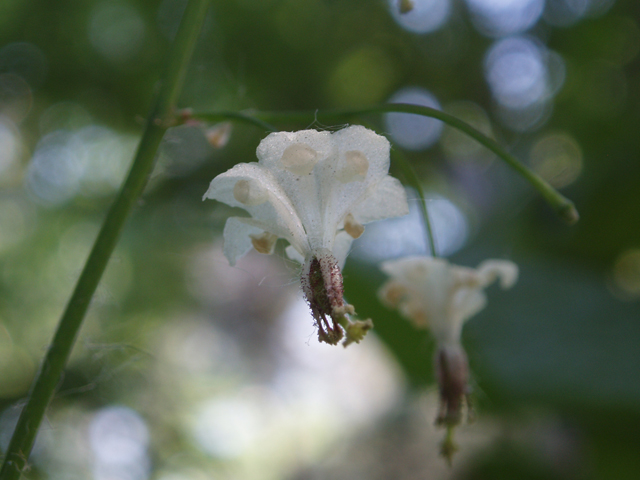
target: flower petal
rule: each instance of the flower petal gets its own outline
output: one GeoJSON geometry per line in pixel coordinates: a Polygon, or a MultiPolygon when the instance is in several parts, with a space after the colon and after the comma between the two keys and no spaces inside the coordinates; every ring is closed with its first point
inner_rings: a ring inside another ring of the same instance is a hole
{"type": "Polygon", "coordinates": [[[253,218],[261,222],[265,230],[287,240],[300,251],[308,250],[306,235],[303,227],[291,202],[274,177],[268,170],[256,163],[243,163],[235,166],[228,171],[214,178],[203,198],[215,199],[234,207],[241,207],[250,213],[253,218]]]}
{"type": "Polygon", "coordinates": [[[351,212],[357,221],[363,224],[387,218],[402,216],[409,213],[406,191],[400,182],[396,179],[388,175],[378,182],[374,187],[366,199],[354,207],[351,212]]]}
{"type": "Polygon", "coordinates": [[[291,245],[287,247],[286,246],[285,252],[290,259],[295,261],[303,265],[305,261],[305,257],[292,246],[291,245]]]}
{"type": "MultiPolygon", "coordinates": [[[[336,155],[317,167],[319,180],[324,194],[322,198],[323,224],[325,228],[325,242],[331,241],[326,235],[331,228],[337,228],[349,212],[353,213],[355,217],[360,223],[364,223],[352,210],[357,209],[359,205],[369,203],[370,197],[376,189],[379,183],[388,177],[390,144],[387,139],[361,126],[352,126],[336,132],[332,135],[336,150],[336,155]]],[[[386,218],[382,213],[377,219],[386,218]]]]}
{"type": "Polygon", "coordinates": [[[312,130],[304,130],[296,132],[278,132],[268,135],[257,148],[257,155],[261,165],[271,173],[287,196],[294,207],[308,237],[311,249],[322,247],[331,249],[334,236],[337,228],[325,224],[323,214],[327,189],[323,177],[323,165],[334,163],[332,159],[336,155],[331,133],[312,130]],[[330,231],[330,244],[321,246],[326,231],[330,231]]]}
{"type": "Polygon", "coordinates": [[[227,258],[231,266],[235,265],[236,261],[247,253],[253,247],[250,235],[260,235],[265,231],[261,228],[244,222],[243,219],[236,217],[230,217],[227,221],[223,230],[224,246],[224,254],[227,258]]]}
{"type": "Polygon", "coordinates": [[[485,260],[477,268],[478,274],[484,287],[490,285],[499,277],[501,289],[509,289],[517,282],[519,271],[518,266],[513,262],[506,260],[485,260]]]}
{"type": "Polygon", "coordinates": [[[439,332],[446,327],[448,316],[453,280],[448,262],[444,259],[424,256],[412,256],[394,260],[382,262],[381,269],[395,280],[405,285],[407,289],[406,299],[401,305],[401,309],[417,323],[421,326],[429,325],[437,337],[439,332]]]}
{"type": "Polygon", "coordinates": [[[336,236],[333,249],[333,253],[338,261],[338,265],[341,270],[344,266],[354,238],[347,233],[341,230],[336,236]]]}

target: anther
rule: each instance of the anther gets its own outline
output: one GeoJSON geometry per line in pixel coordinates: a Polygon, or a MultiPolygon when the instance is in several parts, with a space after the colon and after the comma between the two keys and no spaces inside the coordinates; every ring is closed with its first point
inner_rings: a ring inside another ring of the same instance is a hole
{"type": "Polygon", "coordinates": [[[307,175],[311,173],[317,161],[317,152],[308,145],[303,143],[299,143],[288,146],[284,151],[280,161],[282,167],[286,170],[297,175],[307,175]]]}

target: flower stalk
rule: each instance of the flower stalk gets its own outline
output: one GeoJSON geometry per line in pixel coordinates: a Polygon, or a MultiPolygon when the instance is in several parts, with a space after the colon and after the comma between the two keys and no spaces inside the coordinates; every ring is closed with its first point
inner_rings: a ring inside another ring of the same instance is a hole
{"type": "Polygon", "coordinates": [[[62,316],[52,342],[45,356],[29,393],[27,402],[22,411],[7,450],[0,474],[0,480],[17,480],[23,471],[28,470],[28,458],[47,407],[61,381],[62,375],[90,302],[114,249],[126,219],[142,193],[153,168],[157,150],[166,130],[174,123],[176,103],[184,82],[188,64],[190,60],[204,20],[210,0],[190,0],[183,15],[177,35],[169,53],[166,69],[159,92],[148,118],[130,171],[107,215],[71,297],[62,316]]]}

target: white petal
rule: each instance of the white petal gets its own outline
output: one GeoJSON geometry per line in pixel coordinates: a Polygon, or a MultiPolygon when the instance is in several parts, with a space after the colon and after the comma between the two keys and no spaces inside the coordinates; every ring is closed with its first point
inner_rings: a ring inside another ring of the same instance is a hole
{"type": "Polygon", "coordinates": [[[402,216],[409,213],[406,192],[401,183],[396,179],[390,176],[386,176],[376,185],[368,196],[351,211],[357,221],[363,224],[387,218],[402,216]]]}
{"type": "Polygon", "coordinates": [[[324,218],[325,204],[324,199],[328,192],[324,180],[325,165],[334,163],[335,149],[331,134],[327,132],[319,132],[312,129],[295,132],[274,132],[261,141],[257,149],[257,155],[261,165],[270,172],[290,200],[303,226],[310,243],[310,248],[326,247],[330,249],[337,229],[332,226],[327,227],[324,218]],[[322,245],[324,234],[329,231],[328,244],[322,245]],[[308,170],[312,163],[313,167],[307,175],[300,175],[308,170]]]}
{"type": "Polygon", "coordinates": [[[517,282],[519,270],[516,264],[507,260],[485,260],[478,266],[477,271],[483,286],[487,286],[494,282],[498,277],[500,280],[500,285],[502,289],[509,289],[517,282]]]}
{"type": "Polygon", "coordinates": [[[464,288],[455,292],[452,299],[451,322],[456,325],[457,331],[455,336],[459,339],[461,332],[462,324],[482,310],[487,304],[486,296],[481,289],[473,288],[464,288]]]}
{"type": "MultiPolygon", "coordinates": [[[[390,145],[386,138],[362,126],[356,125],[338,131],[333,134],[333,139],[336,144],[337,149],[344,154],[350,151],[356,151],[361,153],[368,162],[368,168],[366,172],[366,179],[374,183],[379,181],[388,174],[390,159],[389,155],[390,145]]],[[[344,161],[348,157],[343,157],[344,161]]]]}
{"type": "Polygon", "coordinates": [[[285,149],[279,162],[281,167],[290,172],[298,176],[309,175],[313,170],[318,161],[318,153],[308,145],[304,143],[296,143],[291,145],[290,145],[285,149]]]}
{"type": "Polygon", "coordinates": [[[286,149],[293,145],[300,144],[314,151],[317,156],[317,161],[321,161],[327,158],[333,152],[333,143],[330,132],[321,132],[314,130],[303,130],[295,132],[276,132],[270,134],[262,140],[257,148],[256,153],[261,165],[265,166],[271,170],[280,169],[282,165],[281,161],[286,149]]]}
{"type": "Polygon", "coordinates": [[[235,207],[240,207],[249,212],[254,219],[260,221],[264,226],[264,230],[286,239],[298,249],[308,249],[305,231],[297,214],[289,199],[272,174],[268,170],[256,163],[241,163],[213,179],[204,197],[214,199],[235,207]]]}
{"type": "Polygon", "coordinates": [[[338,179],[343,183],[350,183],[356,181],[363,181],[366,177],[367,171],[368,173],[369,163],[364,153],[357,150],[350,150],[345,152],[344,153],[344,160],[337,173],[338,179]]]}
{"type": "Polygon", "coordinates": [[[487,300],[483,289],[500,277],[503,288],[508,288],[514,284],[517,279],[517,266],[510,261],[488,260],[482,263],[477,270],[449,264],[445,259],[431,257],[415,256],[384,262],[380,268],[392,278],[383,287],[380,294],[397,302],[397,307],[419,327],[429,327],[440,346],[458,345],[464,322],[476,314],[486,306],[487,300]]]}
{"type": "Polygon", "coordinates": [[[393,278],[405,284],[410,293],[409,297],[414,306],[420,304],[426,321],[433,330],[439,331],[446,327],[453,282],[449,264],[445,259],[421,256],[413,256],[385,262],[381,265],[381,269],[393,278]]]}
{"type": "Polygon", "coordinates": [[[290,259],[295,261],[303,265],[305,261],[305,257],[292,246],[291,245],[287,247],[286,246],[285,252],[286,254],[290,259]]]}
{"type": "MultiPolygon", "coordinates": [[[[316,168],[323,194],[322,198],[325,232],[324,243],[331,240],[326,236],[331,228],[336,228],[344,219],[347,213],[351,212],[359,222],[363,223],[353,211],[360,205],[368,203],[369,197],[375,192],[377,185],[387,177],[389,165],[389,152],[390,146],[387,139],[361,126],[352,126],[333,133],[332,138],[335,143],[336,155],[316,168]],[[356,162],[360,165],[355,165],[353,160],[357,157],[356,162]],[[367,165],[366,172],[364,168],[365,160],[367,165]],[[364,174],[362,179],[359,179],[360,174],[364,174]],[[347,179],[352,181],[344,183],[347,179]]],[[[382,215],[377,218],[387,218],[382,215]]]]}
{"type": "Polygon", "coordinates": [[[235,217],[230,217],[227,221],[223,230],[224,246],[224,254],[227,258],[231,266],[235,265],[236,261],[247,253],[253,247],[250,235],[260,235],[265,231],[258,227],[243,222],[241,218],[235,217]]]}
{"type": "MultiPolygon", "coordinates": [[[[257,150],[261,165],[270,171],[294,206],[307,235],[310,249],[326,248],[333,251],[336,233],[348,213],[355,210],[369,221],[408,213],[405,194],[399,183],[387,176],[389,164],[389,143],[386,138],[360,126],[352,126],[331,134],[312,130],[296,132],[280,132],[271,134],[262,141],[257,150]],[[381,182],[380,196],[375,198],[373,207],[367,207],[369,198],[377,191],[381,182]]],[[[357,214],[352,212],[357,220],[362,223],[357,214]]]]}
{"type": "Polygon", "coordinates": [[[333,248],[333,254],[338,261],[338,265],[342,271],[347,257],[350,250],[353,239],[350,235],[343,231],[342,231],[336,235],[336,236],[333,248]]]}
{"type": "Polygon", "coordinates": [[[255,206],[260,205],[268,201],[268,194],[265,188],[253,180],[241,179],[236,181],[233,190],[234,199],[241,203],[244,206],[255,206]]]}

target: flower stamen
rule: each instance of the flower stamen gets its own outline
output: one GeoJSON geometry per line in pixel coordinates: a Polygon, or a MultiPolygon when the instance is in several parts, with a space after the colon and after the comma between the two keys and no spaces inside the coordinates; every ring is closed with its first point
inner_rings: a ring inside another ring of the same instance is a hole
{"type": "Polygon", "coordinates": [[[368,171],[369,163],[365,155],[361,151],[354,150],[345,152],[345,156],[344,165],[337,175],[338,180],[343,183],[347,183],[364,180],[368,171]]]}
{"type": "Polygon", "coordinates": [[[344,316],[343,286],[342,275],[336,259],[330,252],[324,252],[311,257],[307,262],[309,271],[303,274],[302,279],[303,292],[312,312],[317,328],[319,341],[334,345],[340,341],[344,334],[342,329],[338,322],[338,318],[344,316]]]}
{"type": "Polygon", "coordinates": [[[251,242],[255,250],[260,253],[265,254],[272,254],[274,250],[278,236],[266,231],[259,235],[254,234],[250,234],[251,242]]]}
{"type": "Polygon", "coordinates": [[[256,206],[264,203],[269,199],[265,189],[251,180],[241,179],[235,183],[233,190],[233,196],[235,200],[246,206],[256,206]]]}
{"type": "Polygon", "coordinates": [[[365,229],[363,225],[356,221],[353,215],[350,213],[345,217],[344,224],[344,229],[352,238],[356,239],[360,237],[363,233],[365,229]]]}

